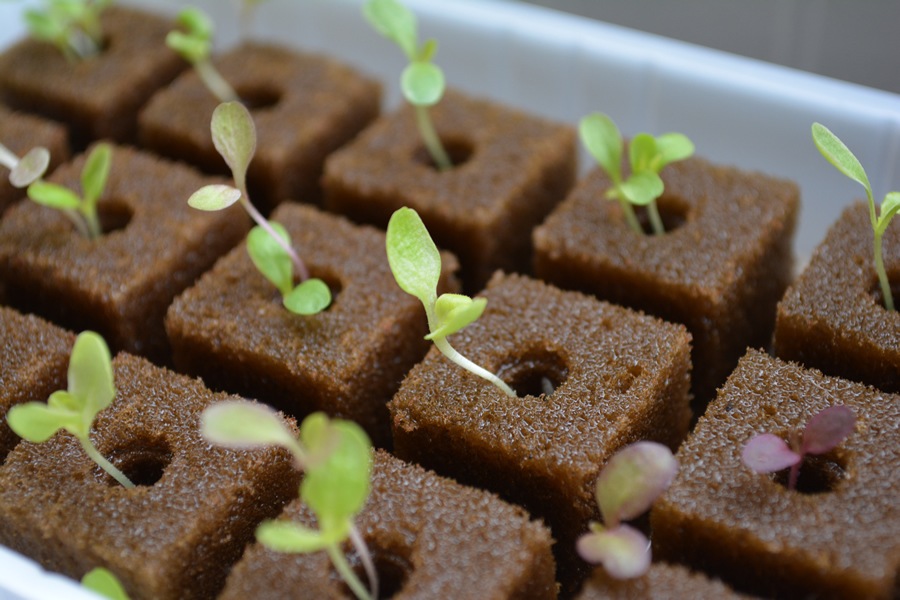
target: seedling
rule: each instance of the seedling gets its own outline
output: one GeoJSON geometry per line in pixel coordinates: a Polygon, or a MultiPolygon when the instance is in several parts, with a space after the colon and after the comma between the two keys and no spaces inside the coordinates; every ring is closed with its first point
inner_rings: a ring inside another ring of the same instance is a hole
{"type": "Polygon", "coordinates": [[[211,129],[214,145],[231,170],[236,187],[219,184],[205,186],[193,194],[187,201],[190,206],[199,210],[214,211],[225,209],[238,201],[257,224],[247,237],[247,250],[257,268],[282,294],[284,306],[292,312],[305,315],[313,315],[325,309],[331,302],[331,291],[321,279],[310,277],[308,269],[292,247],[289,234],[282,225],[266,220],[250,202],[246,184],[246,174],[256,149],[256,131],[250,112],[239,102],[228,102],[219,105],[213,112],[211,129]],[[294,271],[299,275],[300,285],[294,286],[294,271]]]}
{"type": "Polygon", "coordinates": [[[389,221],[386,237],[386,247],[389,264],[396,281],[403,291],[419,299],[425,308],[430,333],[424,338],[432,341],[445,356],[463,368],[492,383],[510,397],[516,397],[516,393],[496,375],[464,357],[451,346],[447,337],[469,325],[480,317],[486,306],[487,300],[483,298],[471,298],[465,295],[446,293],[437,296],[437,288],[442,271],[440,254],[417,212],[405,207],[396,211],[389,221]]]}
{"type": "Polygon", "coordinates": [[[618,200],[629,226],[637,233],[644,233],[632,206],[646,206],[653,232],[657,235],[664,233],[664,226],[655,201],[664,192],[664,184],[659,174],[666,165],[690,157],[694,151],[694,145],[686,136],[676,133],[670,133],[655,137],[646,133],[638,133],[629,143],[629,160],[631,172],[627,179],[623,179],[621,166],[624,142],[618,128],[606,114],[594,113],[582,119],[579,126],[581,141],[614,183],[606,194],[607,198],[618,200]]]}
{"type": "Polygon", "coordinates": [[[821,410],[809,420],[802,432],[791,432],[789,444],[780,437],[770,433],[764,433],[754,436],[745,444],[742,454],[742,462],[757,473],[773,473],[789,467],[788,488],[795,489],[800,469],[806,455],[817,455],[826,453],[836,447],[854,431],[856,421],[852,409],[842,404],[821,410]]]}
{"type": "Polygon", "coordinates": [[[0,164],[10,170],[9,181],[14,188],[25,188],[42,177],[49,165],[50,159],[50,152],[44,147],[31,148],[21,159],[4,145],[0,143],[0,164]]]}
{"type": "Polygon", "coordinates": [[[176,24],[185,30],[174,30],[167,35],[166,44],[194,67],[201,80],[215,97],[221,102],[227,102],[240,100],[235,91],[214,66],[211,60],[213,25],[209,17],[199,9],[191,7],[181,10],[176,19],[176,24]]]}
{"type": "Polygon", "coordinates": [[[65,187],[38,179],[28,186],[27,193],[30,199],[39,204],[60,210],[70,219],[81,234],[90,239],[95,239],[103,235],[97,211],[97,203],[106,185],[112,159],[112,147],[108,144],[102,143],[96,145],[87,158],[81,174],[81,185],[83,196],[79,197],[76,193],[65,187]]]}
{"type": "Polygon", "coordinates": [[[637,577],[645,573],[651,562],[650,543],[641,531],[620,522],[635,518],[648,510],[652,504],[669,486],[677,473],[678,463],[668,448],[658,443],[645,441],[629,445],[615,454],[608,462],[597,479],[595,493],[604,524],[593,522],[589,525],[591,532],[582,536],[577,542],[577,551],[584,560],[593,564],[602,564],[610,575],[618,580],[637,577]]]}
{"type": "Polygon", "coordinates": [[[274,410],[263,405],[242,401],[221,402],[205,410],[201,418],[201,432],[209,441],[229,448],[246,449],[269,446],[280,446],[291,452],[299,468],[305,471],[299,496],[315,514],[319,529],[315,530],[285,520],[265,521],[256,529],[256,537],[261,544],[275,551],[290,553],[310,553],[325,550],[335,568],[358,599],[377,599],[378,589],[377,574],[369,551],[353,521],[365,504],[370,489],[371,461],[371,443],[363,430],[353,422],[328,418],[324,413],[313,413],[301,423],[299,440],[274,410]],[[370,585],[368,591],[350,566],[340,547],[348,539],[354,545],[367,573],[370,585]]]}
{"type": "Polygon", "coordinates": [[[59,390],[50,395],[47,403],[29,402],[14,406],[9,411],[7,417],[10,428],[18,435],[30,442],[41,443],[46,441],[60,429],[64,429],[76,437],[84,450],[91,459],[125,488],[134,488],[134,484],[117,468],[99,453],[89,436],[94,420],[99,412],[110,405],[116,394],[110,352],[103,338],[95,332],[85,331],[78,336],[72,350],[68,371],[68,390],[59,390]]]}
{"type": "Polygon", "coordinates": [[[97,567],[88,572],[81,580],[82,586],[110,600],[130,600],[123,586],[113,573],[106,569],[101,567],[97,567]]]}
{"type": "Polygon", "coordinates": [[[407,101],[414,107],[418,128],[424,144],[438,170],[445,171],[452,168],[452,163],[435,129],[429,113],[428,108],[440,101],[445,89],[445,80],[443,72],[432,60],[437,50],[437,42],[433,39],[428,40],[420,46],[418,40],[416,16],[397,0],[370,0],[363,6],[363,14],[376,31],[396,43],[410,61],[401,74],[401,90],[407,101]]]}
{"type": "Polygon", "coordinates": [[[100,17],[103,10],[112,4],[113,0],[45,0],[45,6],[41,9],[33,9],[25,11],[25,22],[32,36],[36,39],[54,44],[69,61],[76,62],[97,55],[102,48],[102,32],[100,17]]]}
{"type": "Polygon", "coordinates": [[[894,191],[887,193],[877,214],[872,189],[866,173],[859,161],[844,143],[826,127],[815,122],[812,126],[812,135],[814,143],[823,156],[842,173],[863,186],[867,195],[870,219],[874,235],[874,260],[876,272],[878,276],[885,306],[889,310],[894,310],[894,303],[890,286],[882,257],[882,238],[891,220],[900,210],[900,192],[894,191]]]}

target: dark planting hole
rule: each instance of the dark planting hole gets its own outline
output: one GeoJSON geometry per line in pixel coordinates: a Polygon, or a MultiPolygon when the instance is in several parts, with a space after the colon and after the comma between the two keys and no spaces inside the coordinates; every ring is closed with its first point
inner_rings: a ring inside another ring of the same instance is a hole
{"type": "Polygon", "coordinates": [[[97,208],[102,233],[106,234],[123,229],[129,224],[133,215],[133,211],[129,205],[121,201],[115,200],[101,202],[97,208]]]}
{"type": "Polygon", "coordinates": [[[635,379],[641,376],[643,372],[643,368],[639,365],[633,364],[624,369],[618,369],[614,372],[608,374],[604,376],[604,386],[613,391],[622,394],[628,391],[632,385],[635,379]]]}
{"type": "MultiPolygon", "coordinates": [[[[332,272],[328,272],[316,269],[310,269],[310,278],[317,278],[322,280],[328,287],[331,293],[331,302],[324,312],[326,312],[332,309],[335,305],[339,295],[342,291],[343,285],[340,278],[332,272]]],[[[273,287],[272,290],[272,300],[278,304],[282,304],[282,297],[279,291],[273,287]]],[[[293,284],[295,287],[301,283],[298,273],[294,273],[293,284]]]]}
{"type": "MultiPolygon", "coordinates": [[[[378,600],[386,600],[393,597],[402,590],[413,567],[407,557],[392,551],[383,550],[373,545],[371,541],[367,540],[378,579],[378,600]]],[[[351,551],[346,556],[356,575],[367,589],[369,584],[365,569],[356,551],[351,551]]],[[[347,598],[355,598],[350,589],[340,577],[332,565],[331,576],[340,580],[343,593],[347,598]]]]}
{"type": "MultiPolygon", "coordinates": [[[[888,273],[888,278],[890,290],[893,298],[895,309],[900,308],[900,274],[888,273]]],[[[880,283],[876,276],[869,289],[869,293],[874,299],[877,305],[886,309],[885,303],[880,283]]]]}
{"type": "MultiPolygon", "coordinates": [[[[838,486],[846,477],[846,465],[843,460],[830,453],[822,455],[807,455],[802,463],[797,480],[796,491],[803,494],[818,494],[832,492],[836,490],[838,486]]],[[[790,469],[786,469],[775,474],[775,481],[781,485],[787,487],[790,469]]]]}
{"type": "MultiPolygon", "coordinates": [[[[473,144],[467,140],[459,138],[449,138],[441,140],[454,169],[466,163],[470,159],[474,152],[473,144]]],[[[430,154],[424,146],[420,146],[415,151],[413,159],[417,162],[433,169],[437,170],[437,167],[430,154]]]]}
{"type": "Polygon", "coordinates": [[[263,111],[274,107],[280,102],[282,94],[280,90],[267,86],[258,85],[243,87],[235,90],[245,107],[252,112],[263,111]]]}
{"type": "MultiPolygon", "coordinates": [[[[687,220],[688,207],[682,204],[673,201],[664,197],[657,199],[657,207],[666,233],[672,232],[682,226],[687,220]]],[[[636,214],[643,231],[647,234],[653,234],[653,231],[647,207],[635,207],[636,214]]]]}
{"type": "Polygon", "coordinates": [[[540,348],[526,351],[515,356],[503,363],[497,374],[502,380],[512,387],[520,398],[528,396],[539,397],[550,397],[558,387],[564,383],[568,374],[568,368],[562,356],[554,351],[540,348]]]}
{"type": "MultiPolygon", "coordinates": [[[[113,450],[107,457],[129,480],[137,486],[151,486],[160,480],[166,468],[172,460],[172,452],[168,444],[163,438],[146,436],[132,439],[128,443],[113,450]]],[[[108,485],[113,486],[119,485],[112,477],[104,474],[108,485]]]]}

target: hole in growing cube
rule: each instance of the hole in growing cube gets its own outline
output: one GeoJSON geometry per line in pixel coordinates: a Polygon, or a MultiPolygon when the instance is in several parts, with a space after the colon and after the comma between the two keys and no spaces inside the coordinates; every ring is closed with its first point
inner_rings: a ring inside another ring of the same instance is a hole
{"type": "Polygon", "coordinates": [[[235,90],[245,107],[252,112],[258,112],[273,108],[280,102],[282,95],[281,90],[271,86],[262,85],[243,86],[235,90]]]}
{"type": "MultiPolygon", "coordinates": [[[[378,578],[378,600],[388,600],[401,592],[412,571],[412,564],[407,552],[383,548],[368,538],[366,542],[372,555],[372,559],[378,578]]],[[[351,551],[346,556],[356,575],[367,589],[369,584],[365,570],[359,556],[355,551],[351,551]]],[[[350,588],[341,580],[344,595],[349,598],[354,598],[350,588]]],[[[331,577],[341,579],[332,565],[331,577]]]]}
{"type": "MultiPolygon", "coordinates": [[[[112,450],[106,458],[122,471],[125,476],[137,486],[151,486],[158,482],[162,477],[166,468],[172,460],[172,452],[170,446],[162,436],[154,436],[146,433],[128,439],[112,450]]],[[[96,472],[102,473],[107,484],[111,486],[120,485],[113,478],[96,467],[96,472]]]]}
{"type": "MultiPolygon", "coordinates": [[[[891,293],[893,298],[895,309],[900,308],[900,273],[894,273],[888,272],[888,280],[891,293]]],[[[870,267],[873,271],[873,278],[869,288],[869,293],[879,307],[886,308],[884,298],[879,280],[874,273],[874,267],[870,267]]],[[[872,264],[871,259],[868,264],[872,264]]]]}
{"type": "Polygon", "coordinates": [[[98,216],[100,222],[101,230],[104,235],[116,231],[124,229],[130,223],[133,213],[131,207],[126,203],[119,200],[113,199],[104,201],[97,206],[98,216]]]}
{"type": "MultiPolygon", "coordinates": [[[[657,201],[657,208],[662,221],[665,233],[669,233],[677,229],[686,223],[688,218],[688,207],[684,204],[666,196],[662,196],[657,201]]],[[[636,215],[645,234],[652,235],[653,231],[647,207],[635,207],[636,215]]]]}
{"type": "MultiPolygon", "coordinates": [[[[454,169],[464,164],[470,159],[474,152],[474,146],[469,140],[460,138],[447,138],[441,140],[452,164],[454,169]]],[[[415,161],[436,170],[437,168],[430,154],[424,146],[420,145],[416,150],[413,157],[415,161]]]]}
{"type": "MultiPolygon", "coordinates": [[[[821,455],[807,455],[802,463],[797,480],[796,491],[803,494],[821,494],[835,491],[846,477],[846,460],[832,452],[821,455]]],[[[790,469],[785,469],[775,474],[775,481],[781,485],[787,487],[790,469]]]]}
{"type": "Polygon", "coordinates": [[[497,375],[505,382],[512,387],[520,398],[528,396],[539,397],[550,397],[558,387],[564,383],[568,375],[568,367],[563,356],[556,351],[544,348],[532,348],[523,351],[507,359],[498,370],[497,375]]]}

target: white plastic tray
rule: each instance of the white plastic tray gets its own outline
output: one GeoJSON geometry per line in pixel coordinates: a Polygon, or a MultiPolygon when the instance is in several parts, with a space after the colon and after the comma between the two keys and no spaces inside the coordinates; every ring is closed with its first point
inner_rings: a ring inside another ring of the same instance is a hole
{"type": "MultiPolygon", "coordinates": [[[[808,256],[844,205],[864,192],[829,166],[813,147],[809,132],[812,121],[824,122],[852,148],[866,169],[879,200],[888,190],[900,190],[900,96],[829,79],[507,0],[406,0],[419,17],[422,35],[439,39],[438,61],[452,86],[572,124],[586,114],[599,110],[611,114],[625,133],[679,131],[693,138],[698,154],[715,161],[792,179],[801,185],[803,208],[796,249],[801,260],[808,256]]],[[[259,7],[253,30],[255,37],[331,54],[381,78],[385,83],[387,108],[399,102],[397,80],[403,63],[399,50],[371,31],[360,15],[361,0],[273,0],[259,7]]],[[[19,558],[0,549],[0,599],[42,600],[91,597],[77,588],[61,592],[60,579],[42,574],[36,567],[21,567],[19,558]]],[[[196,0],[217,19],[219,47],[227,47],[238,38],[236,1],[196,0]]],[[[0,48],[24,34],[18,17],[23,7],[34,1],[0,3],[0,48]]],[[[187,3],[175,0],[119,0],[173,14],[187,3]]]]}

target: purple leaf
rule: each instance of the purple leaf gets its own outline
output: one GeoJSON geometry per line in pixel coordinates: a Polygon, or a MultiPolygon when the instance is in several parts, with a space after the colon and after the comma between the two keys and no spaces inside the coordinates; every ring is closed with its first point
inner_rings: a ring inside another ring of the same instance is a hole
{"type": "Polygon", "coordinates": [[[644,535],[636,529],[626,525],[621,525],[611,529],[596,531],[582,536],[577,542],[576,547],[579,554],[585,561],[594,564],[602,564],[612,578],[625,579],[637,577],[643,575],[649,567],[651,560],[650,544],[644,535]]]}
{"type": "Polygon", "coordinates": [[[802,460],[802,456],[792,451],[786,442],[776,435],[768,433],[763,433],[752,438],[745,444],[742,454],[742,462],[757,473],[772,473],[797,464],[802,460]]]}
{"type": "Polygon", "coordinates": [[[803,433],[802,448],[803,454],[821,454],[829,451],[838,445],[854,431],[856,419],[852,409],[842,404],[824,409],[812,417],[807,424],[803,433]]]}
{"type": "Polygon", "coordinates": [[[671,452],[666,446],[653,442],[637,442],[622,449],[610,459],[596,481],[596,493],[597,501],[607,527],[615,527],[622,520],[628,520],[638,516],[650,508],[653,502],[669,485],[677,472],[678,464],[671,452]]]}

